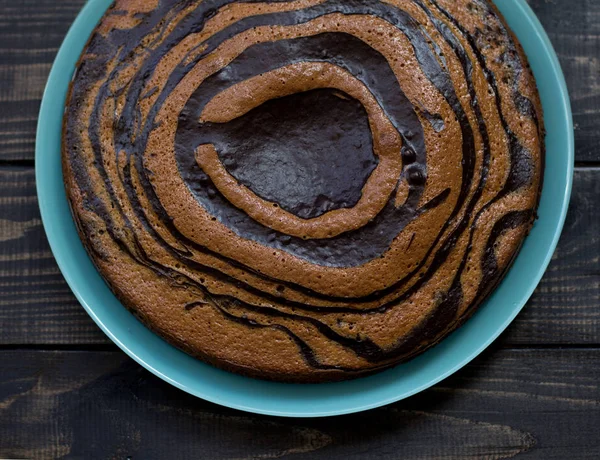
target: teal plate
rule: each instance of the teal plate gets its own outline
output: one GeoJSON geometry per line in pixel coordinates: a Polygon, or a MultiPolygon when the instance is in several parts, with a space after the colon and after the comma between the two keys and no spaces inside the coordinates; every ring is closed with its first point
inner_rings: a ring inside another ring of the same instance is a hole
{"type": "Polygon", "coordinates": [[[71,216],[63,184],[60,153],[61,127],[66,95],[76,62],[89,35],[111,1],[107,0],[90,0],[81,11],[64,40],[51,71],[40,110],[36,146],[36,180],[42,219],[53,253],[66,280],[82,305],[97,324],[118,346],[143,366],[164,380],[189,393],[215,403],[245,411],[281,416],[310,417],[338,415],[366,410],[394,402],[424,390],[452,374],[481,353],[512,321],[528,300],[542,276],[556,247],[566,214],[571,190],[574,161],[573,125],[567,90],[557,57],[544,30],[525,0],[497,0],[497,5],[525,48],[538,83],[545,114],[547,155],[543,192],[539,209],[539,218],[510,271],[494,293],[468,322],[435,347],[409,362],[373,376],[346,382],[314,385],[282,384],[251,379],[216,369],[193,358],[175,348],[153,333],[129,313],[113,295],[93,265],[81,243],[71,216]]]}

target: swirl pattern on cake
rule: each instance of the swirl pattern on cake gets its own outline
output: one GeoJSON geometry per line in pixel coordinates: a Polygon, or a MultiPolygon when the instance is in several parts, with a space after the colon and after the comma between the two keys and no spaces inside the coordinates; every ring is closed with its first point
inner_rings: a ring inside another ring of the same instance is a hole
{"type": "Polygon", "coordinates": [[[220,367],[258,377],[291,381],[322,381],[350,378],[384,369],[419,354],[460,325],[488,295],[506,272],[535,218],[543,171],[543,122],[535,82],[520,47],[493,6],[484,0],[415,0],[161,1],[119,0],[106,12],[83,52],[72,83],[64,121],[63,162],[67,191],[82,240],[100,271],[121,301],[149,326],[182,349],[220,367]]]}

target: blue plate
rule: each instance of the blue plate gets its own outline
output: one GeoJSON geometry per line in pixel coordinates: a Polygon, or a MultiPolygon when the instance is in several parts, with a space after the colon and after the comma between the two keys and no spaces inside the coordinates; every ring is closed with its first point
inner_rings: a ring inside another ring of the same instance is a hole
{"type": "Polygon", "coordinates": [[[315,385],[282,384],[255,380],[222,371],[194,359],[165,342],[132,316],[113,295],[93,265],[81,243],[69,210],[62,178],[60,151],[61,127],[66,94],[78,58],[93,28],[111,2],[107,0],[91,0],[85,6],[71,27],[59,51],[51,71],[40,110],[36,147],[36,180],[42,219],[53,253],[66,280],[80,302],[100,328],[125,352],[154,374],[187,392],[212,402],[245,411],[282,416],[308,417],[329,416],[361,411],[394,402],[422,391],[457,371],[484,350],[509,324],[526,303],[542,276],[555,249],[564,222],[571,190],[574,161],[574,148],[572,118],[567,90],[557,57],[544,30],[525,0],[498,0],[497,4],[524,47],[537,80],[544,110],[547,130],[547,160],[538,220],[509,273],[495,292],[467,323],[435,347],[409,362],[377,375],[347,382],[315,385]]]}

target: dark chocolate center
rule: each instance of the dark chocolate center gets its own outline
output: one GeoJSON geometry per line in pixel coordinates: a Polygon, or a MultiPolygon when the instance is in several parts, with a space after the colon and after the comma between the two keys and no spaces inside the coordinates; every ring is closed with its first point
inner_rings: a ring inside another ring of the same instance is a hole
{"type": "Polygon", "coordinates": [[[271,100],[227,123],[214,123],[204,127],[213,132],[210,136],[224,166],[232,176],[259,196],[302,218],[314,218],[334,209],[353,207],[360,200],[362,188],[379,161],[374,155],[367,113],[360,102],[336,89],[317,89],[271,100]]]}

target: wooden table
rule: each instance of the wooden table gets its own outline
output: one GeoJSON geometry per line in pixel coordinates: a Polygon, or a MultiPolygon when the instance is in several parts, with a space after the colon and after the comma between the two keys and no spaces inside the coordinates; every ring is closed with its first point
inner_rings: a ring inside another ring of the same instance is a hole
{"type": "Polygon", "coordinates": [[[176,389],[146,371],[114,346],[80,307],[59,272],[46,241],[38,211],[33,167],[36,120],[43,87],[58,47],[84,0],[0,0],[0,458],[31,458],[234,459],[267,458],[329,459],[506,458],[517,456],[545,459],[600,458],[600,213],[597,208],[600,195],[600,0],[530,0],[558,51],[568,81],[574,112],[577,163],[571,206],[563,236],[549,270],[522,314],[491,348],[464,369],[429,390],[407,400],[365,413],[328,419],[281,419],[236,412],[203,401],[176,389]]]}

